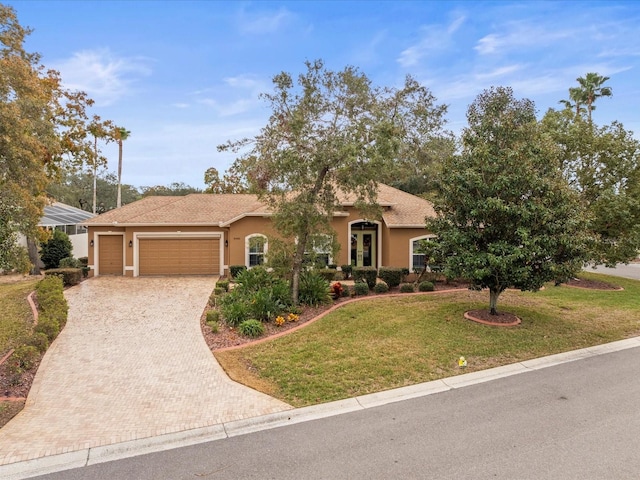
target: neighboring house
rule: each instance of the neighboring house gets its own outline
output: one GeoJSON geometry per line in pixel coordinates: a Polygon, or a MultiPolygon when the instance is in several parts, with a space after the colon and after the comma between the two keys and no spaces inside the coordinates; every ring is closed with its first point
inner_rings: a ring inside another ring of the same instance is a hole
{"type": "MultiPolygon", "coordinates": [[[[72,253],[75,258],[87,257],[89,252],[88,244],[89,244],[88,236],[86,227],[82,225],[85,221],[96,216],[95,214],[60,202],[54,202],[51,204],[45,205],[43,215],[38,225],[40,227],[60,230],[66,233],[69,237],[73,248],[72,253]]],[[[26,247],[26,239],[21,235],[18,240],[19,244],[26,247]]]]}
{"type": "MultiPolygon", "coordinates": [[[[244,265],[248,267],[261,264],[268,253],[268,237],[276,234],[270,219],[272,212],[253,194],[191,194],[183,197],[156,196],[146,198],[103,214],[83,223],[88,229],[89,259],[92,275],[226,275],[230,265],[244,265]]],[[[354,206],[354,201],[347,195],[341,202],[342,209],[334,214],[332,225],[341,248],[337,258],[330,258],[330,253],[316,249],[315,253],[329,264],[343,265],[404,267],[412,270],[424,264],[423,256],[414,253],[418,240],[431,237],[425,227],[425,218],[435,216],[431,202],[380,183],[377,200],[383,211],[380,221],[364,218],[354,206]]]]}

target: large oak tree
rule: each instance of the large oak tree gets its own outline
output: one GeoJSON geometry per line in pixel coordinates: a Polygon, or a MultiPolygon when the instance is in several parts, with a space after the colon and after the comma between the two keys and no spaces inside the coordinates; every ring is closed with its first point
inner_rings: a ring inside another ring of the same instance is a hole
{"type": "Polygon", "coordinates": [[[219,147],[241,153],[232,168],[233,174],[239,173],[247,184],[248,191],[256,191],[274,212],[273,222],[282,237],[297,241],[293,250],[292,286],[293,298],[297,302],[300,273],[305,252],[317,234],[332,234],[330,221],[335,212],[340,209],[338,199],[341,191],[352,194],[358,207],[371,219],[379,215],[376,199],[377,181],[392,163],[427,150],[427,144],[443,136],[445,106],[436,104],[433,94],[409,76],[401,89],[373,87],[368,77],[354,67],[347,67],[340,71],[328,70],[321,60],[306,63],[307,70],[296,79],[284,71],[273,78],[274,92],[261,94],[273,111],[267,124],[255,138],[229,142],[219,147]]]}

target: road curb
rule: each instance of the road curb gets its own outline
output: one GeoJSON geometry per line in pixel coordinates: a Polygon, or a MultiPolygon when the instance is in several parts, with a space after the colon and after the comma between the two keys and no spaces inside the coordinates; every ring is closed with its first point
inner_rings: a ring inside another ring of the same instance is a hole
{"type": "Polygon", "coordinates": [[[301,408],[180,432],[104,446],[92,448],[0,466],[0,478],[7,480],[20,480],[31,477],[146,454],[244,435],[256,432],[377,407],[405,400],[431,395],[516,375],[623,350],[640,347],[640,336],[627,339],[539,358],[424,383],[308,407],[301,408]]]}

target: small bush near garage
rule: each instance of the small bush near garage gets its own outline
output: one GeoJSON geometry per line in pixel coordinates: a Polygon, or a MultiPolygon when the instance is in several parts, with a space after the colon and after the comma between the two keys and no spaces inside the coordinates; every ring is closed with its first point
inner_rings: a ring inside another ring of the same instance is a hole
{"type": "Polygon", "coordinates": [[[386,293],[389,291],[389,286],[384,282],[380,282],[375,285],[374,289],[374,292],[379,294],[386,293]]]}
{"type": "Polygon", "coordinates": [[[230,284],[229,280],[220,280],[216,283],[216,287],[224,289],[225,293],[229,291],[229,284],[230,284]]]}
{"type": "Polygon", "coordinates": [[[369,289],[373,289],[376,283],[378,274],[376,267],[353,267],[353,277],[356,282],[359,282],[363,281],[367,283],[369,287],[369,289]]]}
{"type": "Polygon", "coordinates": [[[78,284],[82,279],[82,268],[56,268],[45,271],[45,276],[56,276],[60,277],[63,281],[64,286],[73,286],[78,284]]]}
{"type": "Polygon", "coordinates": [[[365,296],[369,294],[369,287],[367,283],[363,282],[356,282],[353,286],[353,290],[355,295],[358,296],[365,296]]]}
{"type": "Polygon", "coordinates": [[[45,242],[41,244],[41,250],[40,255],[46,269],[50,269],[59,267],[60,260],[71,256],[72,249],[72,245],[67,234],[59,230],[54,230],[52,236],[45,242]]]}
{"type": "Polygon", "coordinates": [[[421,292],[425,292],[434,291],[434,285],[432,282],[428,281],[424,281],[419,284],[418,289],[421,292]]]}
{"type": "Polygon", "coordinates": [[[233,279],[237,278],[242,272],[247,270],[246,266],[242,265],[231,265],[229,268],[230,274],[233,279]]]}
{"type": "Polygon", "coordinates": [[[46,334],[39,332],[35,332],[25,341],[26,345],[32,346],[38,349],[39,353],[45,353],[49,346],[49,340],[46,334]]]}
{"type": "Polygon", "coordinates": [[[255,319],[249,319],[244,321],[238,326],[238,330],[242,335],[253,338],[256,338],[264,334],[265,328],[263,324],[259,321],[255,319]]]}
{"type": "Polygon", "coordinates": [[[67,257],[62,259],[61,259],[59,263],[59,268],[82,268],[82,264],[79,259],[78,259],[71,257],[67,257]]]}
{"type": "Polygon", "coordinates": [[[216,286],[214,289],[213,293],[215,296],[219,296],[225,294],[226,292],[226,290],[224,288],[216,286]]]}
{"type": "Polygon", "coordinates": [[[36,285],[36,296],[38,304],[39,316],[38,323],[35,328],[35,332],[45,334],[50,342],[56,338],[60,330],[66,323],[68,311],[68,306],[63,294],[63,283],[60,277],[55,276],[47,276],[36,285]]]}
{"type": "Polygon", "coordinates": [[[404,283],[400,285],[400,292],[403,293],[413,293],[415,292],[414,285],[410,283],[404,283]]]}

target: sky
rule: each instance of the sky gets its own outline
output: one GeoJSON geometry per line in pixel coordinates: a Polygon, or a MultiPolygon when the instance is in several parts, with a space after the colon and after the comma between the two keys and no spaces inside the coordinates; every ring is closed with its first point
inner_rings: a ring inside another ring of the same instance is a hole
{"type": "MultiPolygon", "coordinates": [[[[16,10],[20,23],[34,30],[25,44],[28,51],[41,53],[44,66],[59,70],[66,88],[85,91],[96,101],[90,112],[132,131],[124,146],[122,182],[139,187],[182,183],[203,189],[205,171],[213,166],[223,173],[235,159],[232,153],[218,153],[216,146],[226,141],[255,136],[266,124],[270,111],[258,94],[274,90],[270,79],[284,70],[295,76],[305,71],[304,61],[322,59],[332,71],[355,65],[377,86],[401,87],[408,73],[429,89],[441,104],[448,105],[447,128],[458,134],[466,124],[466,109],[483,90],[495,86],[512,86],[516,97],[534,100],[540,118],[548,108],[560,109],[559,100],[568,98],[568,89],[577,85],[576,78],[592,71],[607,76],[614,96],[598,100],[593,120],[602,126],[616,120],[640,137],[640,1],[254,1],[72,1],[0,0],[16,10]]],[[[117,170],[118,148],[112,144],[102,147],[112,173],[117,170]]]]}

